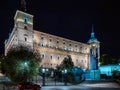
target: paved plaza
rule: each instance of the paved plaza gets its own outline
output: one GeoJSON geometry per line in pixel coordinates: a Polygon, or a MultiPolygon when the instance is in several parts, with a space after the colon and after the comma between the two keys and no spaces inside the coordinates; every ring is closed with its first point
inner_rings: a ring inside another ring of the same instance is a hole
{"type": "Polygon", "coordinates": [[[117,84],[117,83],[109,81],[86,81],[78,85],[68,86],[48,86],[42,87],[42,89],[40,90],[120,90],[120,85],[117,84]]]}
{"type": "MultiPolygon", "coordinates": [[[[120,85],[118,83],[110,81],[103,80],[99,81],[94,81],[90,80],[92,81],[89,80],[87,81],[85,81],[78,85],[74,85],[62,86],[57,85],[56,87],[55,85],[49,86],[42,86],[41,90],[120,90],[120,85]]],[[[14,87],[12,89],[12,87],[8,89],[8,87],[5,89],[4,90],[18,90],[17,87],[18,86],[14,87]]],[[[3,90],[3,85],[1,83],[0,86],[0,90],[3,90]]]]}

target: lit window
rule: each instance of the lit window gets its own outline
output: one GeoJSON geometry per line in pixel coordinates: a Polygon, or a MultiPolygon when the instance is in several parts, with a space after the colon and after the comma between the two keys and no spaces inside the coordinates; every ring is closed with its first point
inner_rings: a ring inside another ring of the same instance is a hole
{"type": "Polygon", "coordinates": [[[76,52],[79,52],[78,48],[77,50],[76,48],[76,52]]]}
{"type": "Polygon", "coordinates": [[[24,34],[24,41],[28,41],[28,35],[24,34]]]}
{"type": "Polygon", "coordinates": [[[69,51],[73,51],[73,48],[69,48],[69,51]]]}
{"type": "Polygon", "coordinates": [[[55,47],[58,48],[58,46],[55,47]]]}
{"type": "Polygon", "coordinates": [[[66,46],[65,45],[64,50],[67,50],[66,46]]]}
{"type": "Polygon", "coordinates": [[[50,41],[49,46],[50,47],[52,47],[52,43],[50,41]]]}
{"type": "Polygon", "coordinates": [[[28,18],[26,16],[24,19],[24,23],[28,23],[28,18]]]}

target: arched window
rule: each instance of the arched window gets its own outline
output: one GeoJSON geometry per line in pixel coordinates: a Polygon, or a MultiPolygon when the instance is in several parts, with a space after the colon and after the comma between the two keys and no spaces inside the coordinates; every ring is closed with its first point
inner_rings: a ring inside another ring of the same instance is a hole
{"type": "Polygon", "coordinates": [[[41,40],[44,40],[44,35],[42,33],[41,38],[41,40]]]}
{"type": "Polygon", "coordinates": [[[42,47],[45,46],[44,42],[41,42],[40,44],[42,47]]]}
{"type": "Polygon", "coordinates": [[[64,59],[68,58],[66,57],[68,56],[64,56],[64,59]]]}
{"type": "Polygon", "coordinates": [[[28,35],[26,34],[24,34],[24,41],[26,41],[27,43],[28,39],[28,35]]]}
{"type": "Polygon", "coordinates": [[[50,54],[50,58],[52,61],[53,56],[54,55],[50,54]]]}
{"type": "Polygon", "coordinates": [[[41,56],[42,59],[45,59],[45,53],[42,53],[41,56]]]}
{"type": "Polygon", "coordinates": [[[24,29],[27,30],[28,30],[27,26],[25,24],[24,29]]]}

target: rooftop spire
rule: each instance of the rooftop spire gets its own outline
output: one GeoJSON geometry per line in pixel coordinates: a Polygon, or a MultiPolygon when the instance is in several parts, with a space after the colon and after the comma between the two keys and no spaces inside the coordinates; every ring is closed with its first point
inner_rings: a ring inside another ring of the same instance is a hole
{"type": "Polygon", "coordinates": [[[95,42],[100,42],[96,39],[98,38],[95,38],[94,27],[92,23],[92,30],[90,40],[89,38],[88,43],[90,43],[94,41],[95,42]]]}
{"type": "Polygon", "coordinates": [[[26,1],[25,0],[21,0],[21,10],[25,12],[27,11],[26,6],[26,1]]]}
{"type": "Polygon", "coordinates": [[[94,33],[94,27],[92,23],[92,27],[91,38],[95,38],[94,33]]]}

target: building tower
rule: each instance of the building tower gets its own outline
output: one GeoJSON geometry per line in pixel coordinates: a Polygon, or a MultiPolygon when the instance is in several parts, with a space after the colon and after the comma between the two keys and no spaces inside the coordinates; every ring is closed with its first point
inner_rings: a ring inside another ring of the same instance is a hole
{"type": "Polygon", "coordinates": [[[92,30],[90,40],[89,38],[88,43],[90,46],[90,63],[89,64],[90,70],[94,70],[98,69],[98,61],[100,57],[100,43],[97,39],[96,37],[95,39],[95,37],[94,33],[95,35],[93,26],[92,24],[92,30]]]}
{"type": "Polygon", "coordinates": [[[9,39],[8,38],[5,42],[5,55],[6,55],[10,48],[11,48],[22,45],[25,46],[30,47],[32,50],[33,46],[33,15],[31,15],[25,12],[26,11],[25,0],[20,1],[24,3],[20,4],[23,5],[22,8],[23,6],[22,10],[24,11],[17,10],[15,15],[14,18],[14,26],[10,36],[9,39]]]}

